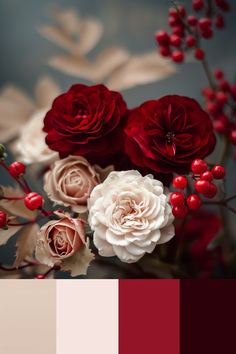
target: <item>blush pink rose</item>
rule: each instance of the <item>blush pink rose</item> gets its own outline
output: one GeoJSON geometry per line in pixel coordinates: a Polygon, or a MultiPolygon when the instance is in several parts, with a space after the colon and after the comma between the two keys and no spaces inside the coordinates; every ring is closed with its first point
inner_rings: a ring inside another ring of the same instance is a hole
{"type": "Polygon", "coordinates": [[[62,270],[69,270],[73,276],[81,274],[86,274],[87,269],[93,257],[86,242],[86,239],[83,220],[76,218],[71,218],[69,214],[56,212],[54,213],[61,218],[58,220],[52,220],[42,226],[38,233],[37,237],[36,250],[35,254],[38,261],[50,267],[58,264],[62,270]]]}
{"type": "Polygon", "coordinates": [[[92,167],[86,159],[80,156],[69,156],[69,157],[56,161],[52,166],[50,170],[46,173],[45,178],[44,188],[49,198],[57,204],[72,208],[72,210],[79,213],[84,213],[87,209],[87,201],[94,187],[100,183],[100,178],[94,167],[92,167]]]}

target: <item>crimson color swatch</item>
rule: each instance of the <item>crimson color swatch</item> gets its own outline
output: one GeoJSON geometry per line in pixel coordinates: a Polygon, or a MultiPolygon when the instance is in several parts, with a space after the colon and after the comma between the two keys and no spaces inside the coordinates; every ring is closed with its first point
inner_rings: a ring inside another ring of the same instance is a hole
{"type": "Polygon", "coordinates": [[[119,280],[119,354],[180,354],[179,349],[179,280],[119,280]]]}

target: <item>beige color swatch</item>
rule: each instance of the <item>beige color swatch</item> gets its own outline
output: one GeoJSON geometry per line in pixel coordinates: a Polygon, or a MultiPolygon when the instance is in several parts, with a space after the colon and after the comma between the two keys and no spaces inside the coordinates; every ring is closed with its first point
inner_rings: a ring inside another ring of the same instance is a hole
{"type": "Polygon", "coordinates": [[[53,280],[46,280],[42,281],[36,280],[0,280],[0,354],[56,354],[56,282],[53,280]]]}

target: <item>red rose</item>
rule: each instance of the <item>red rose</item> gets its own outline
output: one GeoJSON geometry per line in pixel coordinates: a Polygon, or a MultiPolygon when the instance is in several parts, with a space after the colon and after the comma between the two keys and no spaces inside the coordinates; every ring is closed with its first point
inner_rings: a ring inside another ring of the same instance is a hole
{"type": "Polygon", "coordinates": [[[196,158],[203,158],[213,151],[215,144],[215,138],[211,121],[207,113],[203,111],[199,105],[195,100],[185,97],[174,95],[172,96],[166,96],[158,100],[152,100],[144,103],[139,107],[129,112],[127,125],[125,129],[126,137],[125,149],[131,160],[135,165],[155,172],[168,173],[176,172],[179,173],[186,173],[190,168],[191,162],[196,158]]]}
{"type": "Polygon", "coordinates": [[[81,84],[75,84],[67,92],[57,97],[54,101],[51,109],[46,115],[44,122],[44,131],[48,133],[46,137],[46,142],[51,149],[59,152],[61,158],[71,155],[78,155],[86,157],[90,162],[102,165],[113,162],[110,157],[123,151],[123,118],[126,111],[126,104],[120,94],[110,90],[103,85],[89,86],[81,84]]]}

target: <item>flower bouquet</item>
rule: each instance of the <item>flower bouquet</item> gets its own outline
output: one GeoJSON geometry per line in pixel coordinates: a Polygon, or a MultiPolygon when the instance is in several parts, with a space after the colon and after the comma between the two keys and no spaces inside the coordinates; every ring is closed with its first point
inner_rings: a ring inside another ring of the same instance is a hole
{"type": "Polygon", "coordinates": [[[13,265],[0,263],[1,277],[11,276],[42,279],[50,277],[65,277],[67,272],[71,277],[183,278],[234,277],[236,273],[236,251],[230,224],[231,216],[236,213],[234,206],[236,194],[227,195],[227,163],[232,157],[233,146],[236,142],[235,112],[236,86],[228,81],[221,69],[211,70],[202,44],[225,26],[224,14],[231,9],[226,0],[193,0],[189,8],[173,1],[169,11],[169,22],[171,33],[161,30],[155,34],[157,51],[134,55],[122,48],[107,48],[94,59],[88,59],[87,54],[95,45],[102,35],[102,27],[99,21],[92,19],[82,19],[73,11],[54,10],[55,25],[40,27],[40,33],[67,51],[69,55],[58,55],[50,59],[50,65],[66,74],[86,80],[91,83],[75,83],[65,92],[61,93],[59,88],[52,79],[44,78],[36,86],[36,104],[16,88],[5,88],[0,97],[0,118],[2,126],[0,152],[0,166],[7,182],[0,186],[0,246],[6,245],[11,238],[16,246],[16,255],[13,265]],[[137,107],[128,107],[120,91],[153,81],[162,79],[176,72],[175,65],[193,57],[202,66],[210,85],[202,90],[204,102],[198,102],[193,98],[173,94],[143,102],[137,107]],[[21,127],[13,124],[16,118],[21,127]]]}

